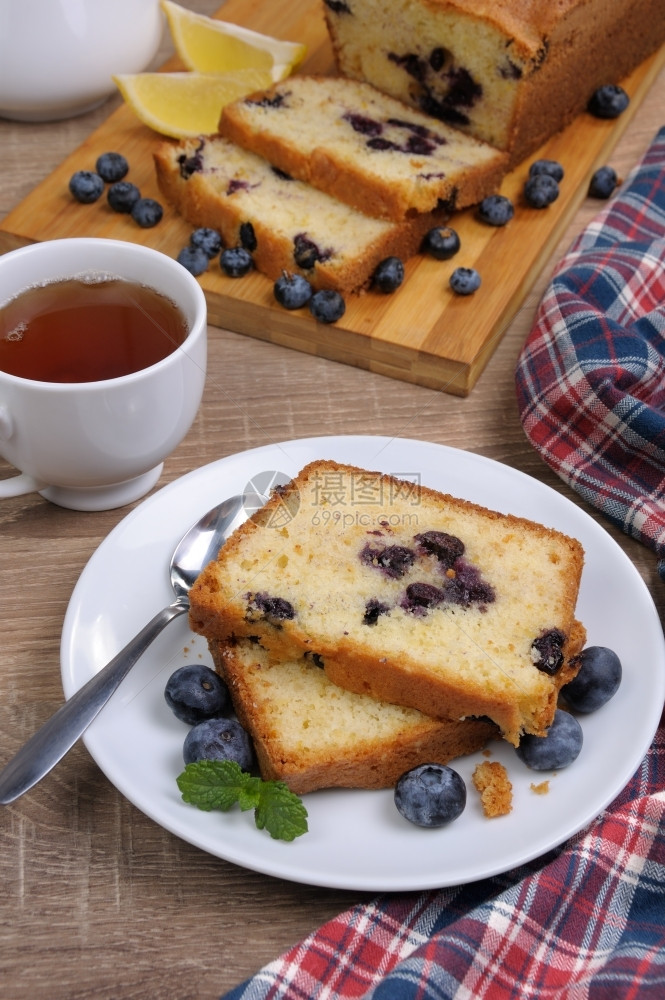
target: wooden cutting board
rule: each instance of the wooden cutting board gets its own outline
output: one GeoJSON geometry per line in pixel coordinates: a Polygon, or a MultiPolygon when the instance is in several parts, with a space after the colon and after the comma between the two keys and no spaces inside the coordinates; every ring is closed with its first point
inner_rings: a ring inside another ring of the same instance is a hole
{"type": "MultiPolygon", "coordinates": [[[[477,222],[472,211],[458,213],[451,222],[460,235],[462,249],[452,261],[442,262],[419,256],[407,262],[405,283],[395,295],[385,296],[374,292],[348,297],[346,315],[335,326],[317,324],[306,309],[291,313],[274,303],[271,281],[256,273],[242,279],[225,278],[215,261],[200,281],[207,297],[210,323],[236,332],[460,396],[468,395],[585,194],[593,170],[606,160],[665,61],[664,48],[635,71],[623,84],[632,98],[628,109],[617,121],[599,121],[585,114],[529,159],[543,156],[560,161],[566,170],[559,199],[546,210],[533,210],[522,204],[520,196],[528,165],[524,164],[505,179],[501,191],[517,204],[516,215],[506,228],[496,229],[477,222]],[[450,292],[447,281],[455,266],[476,267],[482,278],[481,290],[466,299],[450,292]]],[[[140,242],[174,256],[187,244],[192,228],[167,207],[163,221],[154,229],[141,230],[132,220],[109,209],[104,199],[88,207],[74,202],[68,192],[68,180],[77,169],[93,169],[98,154],[112,149],[123,153],[131,163],[128,178],[138,185],[144,195],[161,199],[155,179],[151,152],[160,138],[141,123],[124,104],[0,223],[0,253],[34,241],[76,236],[95,236],[140,242]]],[[[227,0],[218,16],[282,38],[305,42],[308,55],[301,72],[332,73],[333,60],[323,17],[321,0],[301,0],[296,4],[282,0],[227,0]]],[[[174,59],[165,68],[182,69],[174,59]]]]}

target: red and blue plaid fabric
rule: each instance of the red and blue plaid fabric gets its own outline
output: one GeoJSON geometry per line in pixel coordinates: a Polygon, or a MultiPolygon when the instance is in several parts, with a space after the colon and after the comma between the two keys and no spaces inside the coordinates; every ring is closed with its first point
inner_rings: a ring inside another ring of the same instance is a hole
{"type": "Polygon", "coordinates": [[[456,1000],[661,1000],[665,997],[665,719],[661,724],[652,747],[628,786],[590,827],[554,852],[519,869],[457,888],[377,897],[357,905],[326,924],[228,994],[223,1000],[456,1000]]]}
{"type": "MultiPolygon", "coordinates": [[[[228,994],[222,1000],[578,1000],[663,1000],[665,996],[665,718],[647,755],[628,786],[589,828],[546,856],[503,875],[454,888],[375,897],[337,916],[228,994]]],[[[517,368],[517,390],[525,432],[548,463],[587,500],[630,534],[665,556],[665,358],[665,128],[621,190],[581,236],[556,270],[517,368]]]]}
{"type": "Polygon", "coordinates": [[[518,403],[525,434],[544,459],[572,488],[628,534],[665,556],[665,132],[662,128],[643,159],[617,194],[579,237],[557,267],[539,307],[535,323],[517,363],[516,380],[518,403]]]}

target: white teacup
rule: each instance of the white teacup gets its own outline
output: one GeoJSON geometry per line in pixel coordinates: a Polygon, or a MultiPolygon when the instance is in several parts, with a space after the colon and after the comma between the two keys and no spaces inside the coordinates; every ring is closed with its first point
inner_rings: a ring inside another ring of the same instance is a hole
{"type": "Polygon", "coordinates": [[[117,89],[111,75],[136,73],[145,69],[156,55],[162,39],[164,20],[158,0],[0,0],[0,115],[12,119],[31,121],[47,121],[81,114],[99,104],[117,89]]]}
{"type": "Polygon", "coordinates": [[[90,382],[49,382],[19,377],[0,370],[0,455],[22,473],[0,481],[0,499],[36,491],[59,506],[80,510],[105,510],[125,505],[145,495],[158,481],[165,459],[187,434],[199,408],[205,380],[207,353],[207,312],[205,298],[198,281],[175,259],[141,245],[96,238],[72,238],[34,244],[0,256],[0,306],[30,286],[93,271],[102,271],[145,285],[169,297],[184,315],[189,332],[181,346],[153,365],[125,376],[90,382]]]}

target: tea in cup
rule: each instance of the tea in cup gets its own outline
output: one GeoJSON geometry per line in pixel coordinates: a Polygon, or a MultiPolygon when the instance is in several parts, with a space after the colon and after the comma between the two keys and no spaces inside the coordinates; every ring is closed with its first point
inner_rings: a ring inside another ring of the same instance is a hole
{"type": "Polygon", "coordinates": [[[79,238],[38,243],[0,256],[0,455],[20,471],[20,475],[0,480],[0,498],[36,491],[56,504],[78,510],[101,510],[125,505],[143,496],[157,483],[165,459],[189,431],[200,405],[206,373],[207,317],[205,298],[197,280],[175,260],[150,248],[114,240],[79,238]]]}

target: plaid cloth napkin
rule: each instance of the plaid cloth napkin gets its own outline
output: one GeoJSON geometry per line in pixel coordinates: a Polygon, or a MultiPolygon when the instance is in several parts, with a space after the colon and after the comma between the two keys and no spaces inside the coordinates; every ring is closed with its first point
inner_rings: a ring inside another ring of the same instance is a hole
{"type": "Polygon", "coordinates": [[[614,198],[584,231],[558,265],[540,305],[534,325],[517,363],[516,384],[521,420],[528,439],[561,478],[625,532],[652,548],[662,560],[665,555],[665,128],[658,133],[648,151],[614,198]]]}
{"type": "MultiPolygon", "coordinates": [[[[223,1000],[437,1000],[657,1000],[665,999],[665,715],[651,748],[629,785],[589,828],[544,857],[505,874],[456,888],[376,897],[341,914],[224,996],[223,1000]]],[[[665,557],[665,359],[665,128],[618,194],[579,238],[556,270],[518,364],[516,384],[526,434],[550,465],[586,499],[629,533],[665,557]]]]}
{"type": "Polygon", "coordinates": [[[457,888],[377,897],[340,914],[224,997],[228,1000],[453,1000],[660,1000],[665,996],[665,717],[651,748],[629,785],[591,826],[555,852],[511,872],[457,888]]]}

